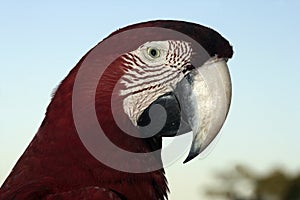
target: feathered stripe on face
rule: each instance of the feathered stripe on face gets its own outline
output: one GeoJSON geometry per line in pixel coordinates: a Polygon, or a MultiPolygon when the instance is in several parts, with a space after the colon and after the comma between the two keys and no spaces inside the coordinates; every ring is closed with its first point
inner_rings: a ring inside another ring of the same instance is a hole
{"type": "Polygon", "coordinates": [[[119,94],[124,97],[123,106],[125,112],[134,124],[136,124],[136,122],[141,113],[153,102],[160,96],[173,90],[178,82],[188,73],[187,67],[190,63],[192,52],[192,48],[190,43],[184,41],[170,40],[165,41],[156,41],[148,42],[142,45],[137,49],[122,56],[123,62],[123,67],[125,71],[124,75],[120,78],[120,83],[125,85],[124,89],[120,90],[119,94]]]}

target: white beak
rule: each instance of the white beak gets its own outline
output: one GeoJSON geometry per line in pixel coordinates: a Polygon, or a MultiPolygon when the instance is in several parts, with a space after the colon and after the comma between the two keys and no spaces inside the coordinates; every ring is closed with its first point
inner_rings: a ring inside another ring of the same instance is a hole
{"type": "Polygon", "coordinates": [[[203,64],[202,66],[198,67],[189,73],[178,85],[175,91],[175,93],[180,102],[181,110],[181,114],[184,121],[188,123],[192,130],[193,134],[193,142],[188,156],[184,162],[185,163],[196,157],[198,155],[209,145],[218,134],[224,123],[228,113],[230,105],[232,92],[230,75],[226,60],[225,59],[213,57],[203,64]]]}

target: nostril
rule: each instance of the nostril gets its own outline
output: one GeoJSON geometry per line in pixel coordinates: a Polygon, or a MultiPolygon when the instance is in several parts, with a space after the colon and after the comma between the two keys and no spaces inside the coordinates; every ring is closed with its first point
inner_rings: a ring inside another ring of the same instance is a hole
{"type": "Polygon", "coordinates": [[[190,71],[196,68],[192,65],[190,64],[188,65],[186,65],[183,70],[182,72],[185,74],[187,71],[190,71]]]}
{"type": "Polygon", "coordinates": [[[187,64],[186,69],[190,71],[196,68],[194,66],[190,64],[191,65],[188,65],[187,64]]]}

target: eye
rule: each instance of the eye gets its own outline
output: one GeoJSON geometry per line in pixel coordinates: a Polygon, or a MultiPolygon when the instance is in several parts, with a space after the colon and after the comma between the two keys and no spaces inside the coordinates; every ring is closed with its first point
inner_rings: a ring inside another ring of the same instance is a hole
{"type": "Polygon", "coordinates": [[[158,58],[160,56],[160,52],[159,49],[153,48],[151,47],[147,49],[147,52],[150,57],[154,58],[158,58]]]}

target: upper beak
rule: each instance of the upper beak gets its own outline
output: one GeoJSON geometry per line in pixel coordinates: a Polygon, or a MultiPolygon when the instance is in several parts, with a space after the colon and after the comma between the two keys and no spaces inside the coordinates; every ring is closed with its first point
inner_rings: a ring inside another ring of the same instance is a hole
{"type": "Polygon", "coordinates": [[[187,158],[185,159],[184,163],[185,163],[191,160],[201,153],[213,140],[217,135],[223,125],[230,107],[232,89],[230,76],[226,60],[221,58],[213,57],[206,62],[201,66],[197,66],[189,73],[185,77],[177,86],[174,92],[178,100],[180,105],[182,121],[186,122],[190,127],[193,133],[193,140],[191,148],[187,158]]]}

